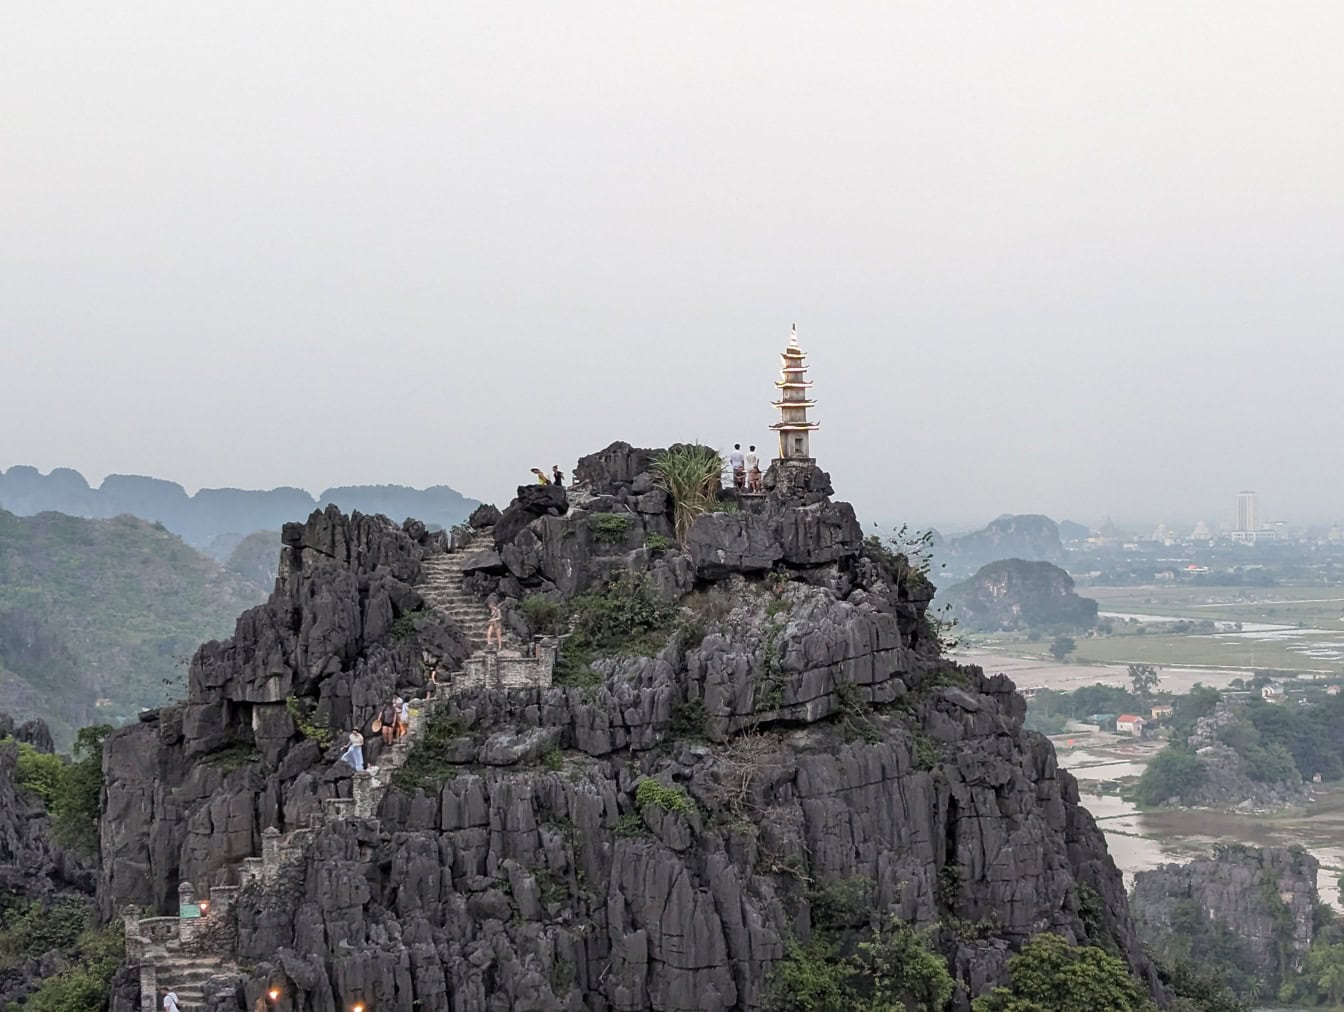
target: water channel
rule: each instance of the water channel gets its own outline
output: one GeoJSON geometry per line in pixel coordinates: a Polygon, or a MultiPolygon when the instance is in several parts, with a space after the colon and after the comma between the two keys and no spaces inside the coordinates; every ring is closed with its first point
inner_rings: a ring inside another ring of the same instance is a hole
{"type": "Polygon", "coordinates": [[[1343,911],[1336,879],[1344,870],[1344,786],[1314,787],[1312,803],[1301,809],[1275,814],[1181,810],[1145,812],[1102,787],[1121,779],[1140,775],[1153,756],[1166,744],[1161,741],[1137,742],[1117,735],[1053,735],[1060,763],[1078,779],[1081,799],[1105,834],[1109,850],[1118,867],[1124,874],[1127,887],[1132,886],[1134,872],[1211,855],[1216,844],[1237,843],[1260,847],[1301,845],[1322,864],[1317,884],[1322,900],[1343,911]]]}

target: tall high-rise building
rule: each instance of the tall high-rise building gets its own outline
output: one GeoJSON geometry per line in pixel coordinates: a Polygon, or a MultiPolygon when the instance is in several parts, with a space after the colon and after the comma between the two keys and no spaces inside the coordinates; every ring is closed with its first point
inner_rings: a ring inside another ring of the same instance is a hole
{"type": "Polygon", "coordinates": [[[1258,495],[1255,491],[1244,490],[1236,493],[1234,514],[1233,539],[1254,541],[1261,527],[1261,521],[1259,512],[1258,495]]]}

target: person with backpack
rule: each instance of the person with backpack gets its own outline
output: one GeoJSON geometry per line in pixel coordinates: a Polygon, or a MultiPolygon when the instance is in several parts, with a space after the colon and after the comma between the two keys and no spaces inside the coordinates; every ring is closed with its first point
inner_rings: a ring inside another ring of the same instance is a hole
{"type": "Polygon", "coordinates": [[[179,1000],[176,993],[167,988],[162,989],[163,998],[162,1005],[164,1012],[180,1012],[179,1000]]]}

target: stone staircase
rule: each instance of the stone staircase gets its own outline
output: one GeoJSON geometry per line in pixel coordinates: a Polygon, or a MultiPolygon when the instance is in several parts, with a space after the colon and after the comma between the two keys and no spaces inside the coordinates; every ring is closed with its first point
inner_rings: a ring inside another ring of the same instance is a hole
{"type": "Polygon", "coordinates": [[[158,987],[166,987],[177,995],[180,1009],[184,1012],[191,1012],[205,1008],[205,985],[213,977],[237,972],[237,967],[219,955],[199,955],[171,954],[157,961],[158,987]]]}
{"type": "MultiPolygon", "coordinates": [[[[262,855],[243,859],[239,872],[242,883],[272,880],[282,867],[302,857],[319,825],[350,818],[373,818],[394,772],[404,764],[420,729],[436,708],[464,689],[486,686],[505,688],[549,686],[557,648],[553,643],[524,652],[506,632],[502,651],[485,648],[485,630],[490,611],[484,601],[462,588],[464,565],[474,553],[494,546],[490,530],[477,531],[450,552],[424,560],[418,590],[429,607],[453,619],[463,631],[472,650],[461,670],[443,675],[423,700],[410,699],[408,728],[403,737],[381,751],[377,765],[353,776],[351,798],[326,798],[314,824],[280,833],[274,826],[262,831],[262,855]]],[[[182,1012],[204,1009],[204,987],[212,977],[238,969],[222,955],[202,952],[189,953],[173,948],[187,939],[191,921],[166,916],[128,926],[128,937],[148,934],[138,924],[155,925],[157,933],[174,939],[167,946],[147,944],[135,947],[141,964],[141,1012],[157,1012],[161,1004],[157,989],[166,986],[176,991],[182,1012]]],[[[231,898],[237,890],[231,887],[212,891],[231,898]]]]}
{"type": "MultiPolygon", "coordinates": [[[[492,528],[472,532],[469,540],[453,551],[424,560],[421,565],[422,577],[416,588],[425,600],[428,607],[450,618],[462,629],[473,652],[484,650],[486,646],[485,630],[489,619],[489,608],[485,601],[463,588],[463,570],[471,557],[481,551],[493,549],[492,528]]],[[[517,645],[512,643],[506,629],[504,640],[506,648],[517,645]]]]}

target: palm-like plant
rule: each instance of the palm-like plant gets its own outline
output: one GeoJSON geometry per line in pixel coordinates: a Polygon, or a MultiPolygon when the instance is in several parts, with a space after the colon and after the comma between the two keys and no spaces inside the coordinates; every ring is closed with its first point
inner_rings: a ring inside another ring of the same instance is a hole
{"type": "Polygon", "coordinates": [[[708,447],[690,444],[674,446],[663,452],[652,464],[656,484],[672,498],[674,506],[674,530],[679,544],[685,549],[690,528],[696,517],[710,510],[717,499],[724,462],[720,455],[708,447]]]}

